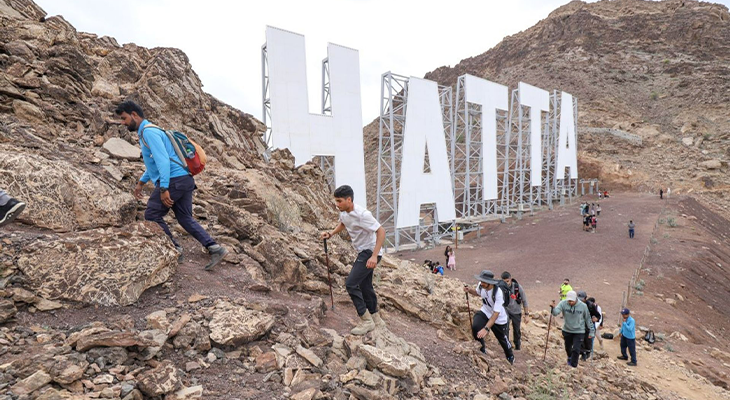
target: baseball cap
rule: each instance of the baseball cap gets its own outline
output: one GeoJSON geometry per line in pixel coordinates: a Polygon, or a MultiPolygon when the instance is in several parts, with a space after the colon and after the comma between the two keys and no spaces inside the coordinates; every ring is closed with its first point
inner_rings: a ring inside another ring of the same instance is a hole
{"type": "Polygon", "coordinates": [[[569,291],[566,295],[566,300],[573,301],[577,301],[577,295],[575,291],[569,291]]]}
{"type": "Polygon", "coordinates": [[[626,315],[630,314],[630,310],[627,308],[623,308],[625,309],[622,309],[621,313],[622,315],[626,315]]]}
{"type": "Polygon", "coordinates": [[[582,300],[585,300],[587,297],[587,295],[585,291],[578,291],[577,293],[577,297],[582,300]]]}

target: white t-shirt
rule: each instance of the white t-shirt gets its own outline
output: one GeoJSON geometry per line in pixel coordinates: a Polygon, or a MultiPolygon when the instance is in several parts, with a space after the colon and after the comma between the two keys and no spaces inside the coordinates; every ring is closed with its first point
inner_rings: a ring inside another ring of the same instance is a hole
{"type": "Polygon", "coordinates": [[[498,325],[503,325],[509,323],[509,318],[503,306],[504,300],[502,290],[497,288],[494,303],[492,301],[492,289],[489,290],[483,289],[478,284],[475,288],[476,292],[483,298],[481,310],[490,320],[494,312],[498,312],[499,314],[495,322],[498,325]]]}
{"type": "MultiPolygon", "coordinates": [[[[341,212],[339,219],[345,226],[352,240],[352,244],[359,253],[365,250],[374,250],[376,242],[376,232],[381,226],[377,220],[373,216],[371,212],[359,205],[355,204],[352,212],[341,212]]],[[[378,255],[382,257],[384,250],[382,247],[378,255]]]]}

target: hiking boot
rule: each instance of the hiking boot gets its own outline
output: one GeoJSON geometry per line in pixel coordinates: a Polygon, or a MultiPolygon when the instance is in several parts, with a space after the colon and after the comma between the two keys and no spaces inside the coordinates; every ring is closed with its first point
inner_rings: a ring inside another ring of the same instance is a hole
{"type": "Polygon", "coordinates": [[[633,362],[628,362],[627,365],[630,366],[637,366],[637,363],[633,362]]]}
{"type": "Polygon", "coordinates": [[[177,261],[178,261],[178,264],[182,264],[184,260],[183,248],[179,245],[175,245],[175,248],[176,250],[179,254],[177,261]]]}
{"type": "Polygon", "coordinates": [[[507,360],[512,366],[514,363],[515,358],[514,355],[509,357],[508,356],[507,360]]]}
{"type": "Polygon", "coordinates": [[[351,330],[351,334],[356,335],[364,335],[369,332],[373,331],[375,328],[375,324],[371,315],[368,310],[360,317],[361,321],[357,326],[351,330]]]}
{"type": "Polygon", "coordinates": [[[519,351],[521,349],[521,345],[520,344],[516,344],[514,347],[515,352],[516,351],[519,351]]]}
{"type": "Polygon", "coordinates": [[[211,256],[210,261],[204,268],[206,271],[210,271],[215,266],[220,263],[228,252],[225,248],[220,245],[216,244],[210,246],[207,248],[211,256]]]}
{"type": "Polygon", "coordinates": [[[377,313],[371,314],[371,316],[375,326],[375,328],[383,328],[387,327],[379,312],[375,312],[377,313]]]}
{"type": "Polygon", "coordinates": [[[11,222],[20,215],[26,206],[26,204],[15,199],[11,198],[6,205],[0,207],[0,227],[10,223],[11,222]]]}
{"type": "Polygon", "coordinates": [[[626,356],[617,356],[617,359],[622,360],[628,360],[628,357],[626,356]]]}
{"type": "Polygon", "coordinates": [[[483,338],[479,341],[481,342],[480,352],[486,354],[486,344],[483,338]]]}

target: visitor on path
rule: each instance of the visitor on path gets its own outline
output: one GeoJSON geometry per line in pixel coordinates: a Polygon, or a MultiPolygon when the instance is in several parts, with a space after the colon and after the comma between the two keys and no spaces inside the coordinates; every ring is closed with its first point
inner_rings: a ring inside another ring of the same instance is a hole
{"type": "Polygon", "coordinates": [[[660,193],[660,199],[663,199],[663,191],[660,187],[659,195],[660,193]]]}
{"type": "Polygon", "coordinates": [[[4,190],[0,189],[0,227],[4,226],[10,223],[18,217],[26,207],[26,204],[8,195],[4,190]]]}
{"type": "Polygon", "coordinates": [[[586,203],[584,202],[585,203],[581,203],[580,207],[581,217],[585,216],[586,212],[586,203]]]}
{"type": "Polygon", "coordinates": [[[592,233],[596,233],[597,229],[597,218],[596,216],[592,216],[591,219],[591,223],[592,233]]]}
{"type": "Polygon", "coordinates": [[[344,185],[337,188],[334,193],[337,208],[340,212],[339,223],[335,229],[330,232],[325,232],[320,235],[320,239],[328,239],[346,229],[358,254],[345,283],[347,291],[361,320],[359,324],[350,331],[354,335],[363,335],[373,330],[377,327],[384,327],[385,323],[378,312],[377,297],[372,283],[374,270],[380,261],[383,253],[383,245],[386,234],[384,229],[368,210],[361,206],[353,203],[354,191],[350,186],[344,185]]]}
{"type": "Polygon", "coordinates": [[[595,217],[596,213],[595,203],[591,203],[590,211],[590,215],[595,217]]]}
{"type": "Polygon", "coordinates": [[[596,211],[596,215],[599,216],[600,216],[601,211],[601,207],[600,204],[597,204],[596,211]]]}
{"type": "Polygon", "coordinates": [[[589,213],[589,208],[590,206],[587,202],[584,206],[584,215],[588,215],[589,213]]]}
{"type": "Polygon", "coordinates": [[[632,219],[629,223],[628,226],[629,232],[629,236],[632,240],[634,238],[635,230],[635,225],[632,219]]]}
{"type": "Polygon", "coordinates": [[[208,271],[221,262],[228,251],[210,236],[192,216],[193,193],[196,188],[194,179],[176,153],[170,140],[163,130],[153,125],[144,117],[144,113],[140,106],[131,101],[125,101],[118,106],[115,111],[129,131],[137,133],[146,170],[139,179],[134,190],[134,195],[138,200],[142,200],[142,190],[148,182],[152,182],[155,187],[148,200],[145,215],[146,220],[156,222],[170,238],[180,255],[178,261],[182,262],[183,248],[173,236],[164,218],[171,208],[179,225],[205,247],[210,255],[210,261],[204,268],[208,271]]]}
{"type": "MultiPolygon", "coordinates": [[[[585,291],[578,291],[577,294],[578,299],[587,306],[589,314],[591,319],[591,323],[594,324],[594,337],[597,331],[596,330],[594,322],[600,318],[600,314],[596,308],[595,303],[587,301],[589,300],[585,291]]],[[[589,332],[590,331],[586,330],[583,342],[581,353],[581,360],[585,361],[591,356],[593,345],[594,338],[593,338],[589,337],[589,332]]]]}
{"type": "Polygon", "coordinates": [[[621,325],[621,329],[619,334],[621,337],[620,347],[622,356],[616,357],[621,360],[629,360],[626,351],[628,347],[631,358],[627,365],[632,366],[637,366],[635,331],[635,321],[630,315],[630,311],[628,308],[624,308],[621,312],[622,317],[624,321],[621,325]]]}
{"type": "Polygon", "coordinates": [[[609,198],[609,194],[608,191],[604,191],[604,196],[603,194],[604,199],[608,199],[609,198]]]}
{"type": "Polygon", "coordinates": [[[567,293],[566,298],[556,305],[554,300],[550,304],[552,315],[556,316],[562,313],[564,320],[562,329],[562,333],[564,340],[564,345],[567,357],[567,364],[573,368],[577,367],[582,344],[587,330],[589,333],[588,338],[592,339],[595,333],[593,324],[591,320],[587,306],[583,303],[578,301],[576,292],[571,290],[567,293]]]}
{"type": "Polygon", "coordinates": [[[587,232],[590,231],[591,219],[592,217],[588,214],[586,214],[584,218],[583,225],[583,230],[587,232]]]}
{"type": "Polygon", "coordinates": [[[589,312],[591,312],[592,320],[594,322],[595,330],[595,337],[598,338],[601,349],[603,349],[603,339],[598,332],[603,327],[603,323],[604,319],[602,309],[596,302],[595,298],[592,297],[588,298],[586,303],[589,309],[589,312]]]}
{"type": "Polygon", "coordinates": [[[486,354],[486,344],[484,339],[491,330],[503,349],[506,359],[510,364],[514,364],[514,357],[512,345],[509,340],[509,318],[504,308],[504,296],[503,291],[496,286],[499,282],[491,271],[487,270],[483,270],[479,275],[474,275],[478,282],[474,289],[464,285],[464,292],[481,297],[483,304],[479,312],[475,313],[472,324],[472,332],[474,339],[481,343],[480,351],[486,354]]]}
{"type": "Polygon", "coordinates": [[[572,286],[570,284],[570,280],[567,278],[565,278],[560,288],[559,294],[560,298],[561,301],[566,299],[567,293],[573,290],[572,286]]]}
{"type": "Polygon", "coordinates": [[[449,256],[447,262],[447,266],[449,270],[455,271],[455,264],[456,266],[455,260],[455,256],[454,251],[453,249],[449,251],[449,256]]]}
{"type": "Polygon", "coordinates": [[[509,320],[511,321],[513,332],[513,341],[515,350],[520,350],[521,346],[521,332],[522,312],[524,308],[525,323],[527,323],[529,319],[529,312],[526,294],[522,286],[515,280],[511,276],[510,272],[504,271],[501,276],[502,280],[506,283],[510,296],[511,300],[506,308],[509,320]]]}
{"type": "Polygon", "coordinates": [[[448,246],[447,244],[445,251],[444,250],[445,262],[447,266],[449,262],[449,255],[452,250],[451,246],[448,246]]]}

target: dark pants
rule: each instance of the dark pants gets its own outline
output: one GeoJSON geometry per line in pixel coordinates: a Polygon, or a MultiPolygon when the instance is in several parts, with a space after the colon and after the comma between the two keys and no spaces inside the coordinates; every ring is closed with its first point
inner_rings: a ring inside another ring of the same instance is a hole
{"type": "MultiPolygon", "coordinates": [[[[187,175],[185,176],[171,178],[168,190],[171,198],[174,202],[172,209],[178,222],[187,232],[202,244],[206,248],[216,243],[200,225],[193,218],[192,206],[193,192],[196,188],[193,176],[187,175]]],[[[145,215],[145,220],[157,222],[164,231],[171,239],[176,246],[180,245],[174,238],[167,224],[163,219],[170,209],[161,202],[159,186],[156,186],[149,198],[145,215]]]]}
{"type": "Polygon", "coordinates": [[[585,333],[570,333],[562,331],[564,342],[565,350],[568,357],[568,362],[573,368],[578,366],[579,357],[582,345],[584,338],[585,333]]]}
{"type": "MultiPolygon", "coordinates": [[[[491,329],[491,330],[501,346],[506,357],[509,358],[513,357],[513,351],[512,346],[509,340],[509,323],[501,325],[494,324],[491,329]]],[[[473,339],[480,341],[484,346],[485,344],[484,339],[478,339],[477,336],[478,332],[485,327],[489,319],[482,311],[475,313],[473,320],[472,327],[473,339]]]]}
{"type": "Polygon", "coordinates": [[[620,345],[621,349],[621,353],[623,357],[627,357],[626,351],[628,347],[631,358],[631,362],[635,363],[637,362],[636,355],[636,339],[628,339],[622,336],[621,337],[621,341],[620,345]]]}
{"type": "Polygon", "coordinates": [[[634,229],[629,229],[629,234],[630,238],[634,238],[634,229]]]}
{"type": "MultiPolygon", "coordinates": [[[[364,250],[358,254],[357,258],[353,265],[351,271],[346,280],[346,289],[351,298],[359,316],[362,316],[368,310],[372,315],[378,311],[377,304],[377,299],[372,282],[374,269],[367,268],[366,262],[373,254],[372,250],[364,250]]],[[[378,262],[382,259],[379,255],[378,262]]]]}
{"type": "Polygon", "coordinates": [[[513,337],[514,349],[519,350],[521,346],[521,326],[522,314],[508,314],[508,315],[512,325],[513,337]]]}
{"type": "Polygon", "coordinates": [[[588,358],[590,355],[593,348],[593,338],[589,338],[589,334],[587,331],[584,335],[582,346],[581,354],[585,357],[583,358],[588,358]]]}

